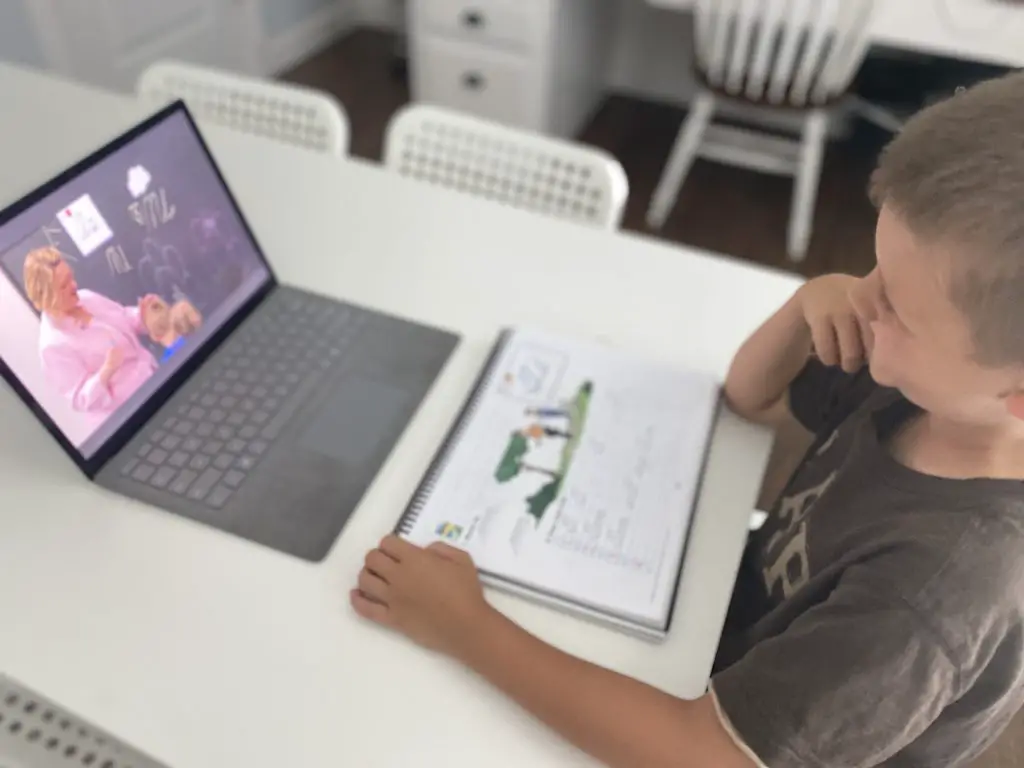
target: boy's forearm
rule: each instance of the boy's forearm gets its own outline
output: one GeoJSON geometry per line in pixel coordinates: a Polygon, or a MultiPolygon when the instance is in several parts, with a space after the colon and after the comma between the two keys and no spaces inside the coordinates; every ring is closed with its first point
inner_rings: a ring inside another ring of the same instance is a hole
{"type": "Polygon", "coordinates": [[[782,401],[790,384],[805,366],[812,347],[812,338],[800,304],[801,297],[799,289],[789,301],[768,320],[743,344],[732,362],[725,384],[725,397],[731,408],[742,416],[756,420],[782,401]]]}
{"type": "Polygon", "coordinates": [[[492,612],[460,655],[459,659],[573,744],[614,768],[701,767],[748,768],[750,764],[719,723],[712,703],[706,698],[698,702],[680,700],[644,684],[571,656],[538,640],[496,612],[492,612]]]}

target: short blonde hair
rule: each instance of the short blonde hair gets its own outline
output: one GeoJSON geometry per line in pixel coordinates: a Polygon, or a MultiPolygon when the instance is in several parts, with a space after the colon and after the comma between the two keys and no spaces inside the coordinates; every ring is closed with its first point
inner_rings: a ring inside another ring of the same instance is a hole
{"type": "Polygon", "coordinates": [[[57,266],[63,262],[63,255],[53,246],[35,249],[29,252],[25,259],[23,273],[26,296],[40,312],[52,312],[56,307],[57,295],[54,284],[54,273],[57,266]]]}
{"type": "Polygon", "coordinates": [[[994,366],[1024,363],[1024,147],[1024,73],[1017,73],[980,83],[916,114],[883,152],[871,183],[871,197],[876,206],[888,206],[926,246],[939,246],[938,252],[952,251],[950,298],[971,325],[976,360],[994,366]]]}

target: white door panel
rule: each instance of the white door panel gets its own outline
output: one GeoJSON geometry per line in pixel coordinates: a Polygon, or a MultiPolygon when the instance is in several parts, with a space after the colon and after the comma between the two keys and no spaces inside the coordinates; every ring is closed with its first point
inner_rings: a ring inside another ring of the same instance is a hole
{"type": "Polygon", "coordinates": [[[259,69],[254,0],[67,0],[43,0],[36,17],[51,28],[50,38],[59,46],[58,64],[69,75],[101,86],[130,91],[141,71],[151,62],[164,58],[173,58],[255,75],[259,69]]]}

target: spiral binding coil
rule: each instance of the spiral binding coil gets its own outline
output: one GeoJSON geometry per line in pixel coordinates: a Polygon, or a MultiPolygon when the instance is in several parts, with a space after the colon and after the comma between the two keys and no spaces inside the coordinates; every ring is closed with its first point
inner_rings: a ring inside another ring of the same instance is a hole
{"type": "Polygon", "coordinates": [[[511,331],[507,329],[501,332],[470,393],[426,472],[394,530],[397,535],[406,537],[411,534],[422,512],[433,492],[453,450],[479,407],[484,394],[493,380],[497,370],[497,364],[510,338],[511,331]]]}

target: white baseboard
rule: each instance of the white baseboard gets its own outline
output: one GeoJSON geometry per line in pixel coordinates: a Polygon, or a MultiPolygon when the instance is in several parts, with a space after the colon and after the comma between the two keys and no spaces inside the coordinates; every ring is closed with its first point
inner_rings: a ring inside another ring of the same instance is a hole
{"type": "Polygon", "coordinates": [[[352,29],[358,22],[358,15],[347,0],[342,0],[326,7],[284,32],[264,42],[261,58],[264,74],[275,75],[285,71],[331,44],[340,36],[352,29]]]}

